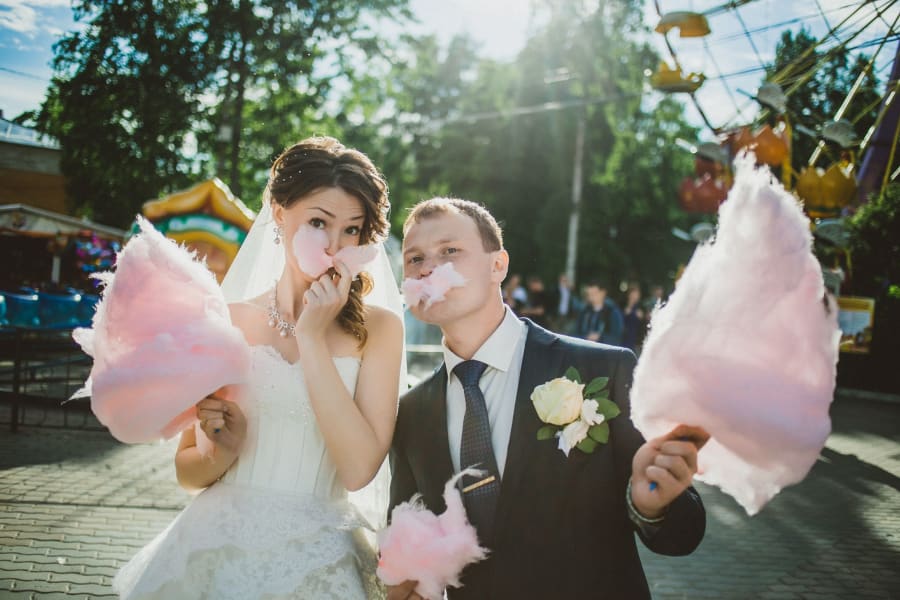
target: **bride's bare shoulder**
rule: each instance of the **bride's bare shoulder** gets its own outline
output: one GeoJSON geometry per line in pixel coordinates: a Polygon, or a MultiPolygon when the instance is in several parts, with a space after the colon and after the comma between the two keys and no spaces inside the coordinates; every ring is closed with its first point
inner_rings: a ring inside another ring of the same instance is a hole
{"type": "Polygon", "coordinates": [[[265,295],[255,298],[239,302],[231,303],[228,306],[232,322],[237,326],[242,328],[259,319],[261,313],[267,312],[267,307],[265,295]]]}
{"type": "Polygon", "coordinates": [[[367,306],[365,317],[366,326],[370,334],[379,335],[388,334],[399,331],[402,337],[402,319],[395,313],[382,307],[374,306],[367,306]]]}

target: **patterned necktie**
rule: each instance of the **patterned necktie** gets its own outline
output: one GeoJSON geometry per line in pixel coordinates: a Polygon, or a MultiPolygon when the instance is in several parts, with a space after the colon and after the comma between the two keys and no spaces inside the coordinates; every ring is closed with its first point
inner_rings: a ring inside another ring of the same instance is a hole
{"type": "Polygon", "coordinates": [[[469,520],[476,528],[483,544],[491,541],[493,521],[500,489],[500,477],[492,447],[490,423],[484,397],[478,382],[488,365],[477,360],[468,360],[457,365],[453,371],[462,383],[466,405],[460,449],[460,468],[476,467],[486,473],[481,477],[462,477],[463,497],[469,520]]]}

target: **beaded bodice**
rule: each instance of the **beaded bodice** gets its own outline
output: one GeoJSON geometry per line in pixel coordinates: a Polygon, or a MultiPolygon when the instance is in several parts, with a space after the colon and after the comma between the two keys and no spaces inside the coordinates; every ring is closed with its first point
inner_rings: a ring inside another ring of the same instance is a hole
{"type": "MultiPolygon", "coordinates": [[[[226,482],[299,494],[310,494],[325,498],[338,498],[346,496],[346,492],[337,478],[335,466],[328,455],[309,400],[304,373],[299,363],[288,363],[272,346],[258,345],[252,347],[252,368],[246,400],[241,403],[248,420],[247,437],[239,458],[222,479],[226,482]]],[[[353,395],[360,366],[359,359],[352,357],[334,357],[334,364],[348,391],[353,395]]]]}

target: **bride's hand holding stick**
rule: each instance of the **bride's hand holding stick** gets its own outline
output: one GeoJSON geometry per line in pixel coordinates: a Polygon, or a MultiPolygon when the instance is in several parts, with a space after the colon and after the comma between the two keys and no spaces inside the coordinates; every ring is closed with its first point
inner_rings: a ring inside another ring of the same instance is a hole
{"type": "Polygon", "coordinates": [[[304,294],[303,299],[304,306],[296,325],[298,338],[305,336],[309,338],[323,338],[327,328],[338,316],[348,300],[352,277],[350,271],[343,262],[336,260],[334,264],[334,273],[330,270],[313,282],[304,294]]]}
{"type": "Polygon", "coordinates": [[[197,413],[201,429],[207,437],[215,446],[217,452],[223,451],[229,455],[237,456],[246,437],[247,427],[247,422],[244,414],[236,402],[227,400],[226,386],[209,395],[197,404],[197,413]]]}

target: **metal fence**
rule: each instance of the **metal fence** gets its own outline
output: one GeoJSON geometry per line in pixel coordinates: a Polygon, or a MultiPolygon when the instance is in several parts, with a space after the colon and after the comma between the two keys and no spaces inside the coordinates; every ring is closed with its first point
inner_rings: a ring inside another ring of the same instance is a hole
{"type": "MultiPolygon", "coordinates": [[[[71,428],[101,430],[105,429],[90,412],[90,398],[69,399],[84,383],[90,372],[91,360],[72,339],[70,329],[55,330],[12,327],[0,327],[0,427],[5,426],[14,433],[20,426],[71,428]]],[[[407,349],[408,383],[412,386],[431,374],[443,360],[441,344],[409,343],[407,349]]]]}
{"type": "Polygon", "coordinates": [[[90,371],[91,359],[73,342],[70,329],[49,330],[14,327],[2,327],[0,331],[0,424],[5,425],[13,432],[23,425],[51,427],[104,429],[90,412],[89,399],[69,400],[70,396],[82,386],[90,371]]]}

